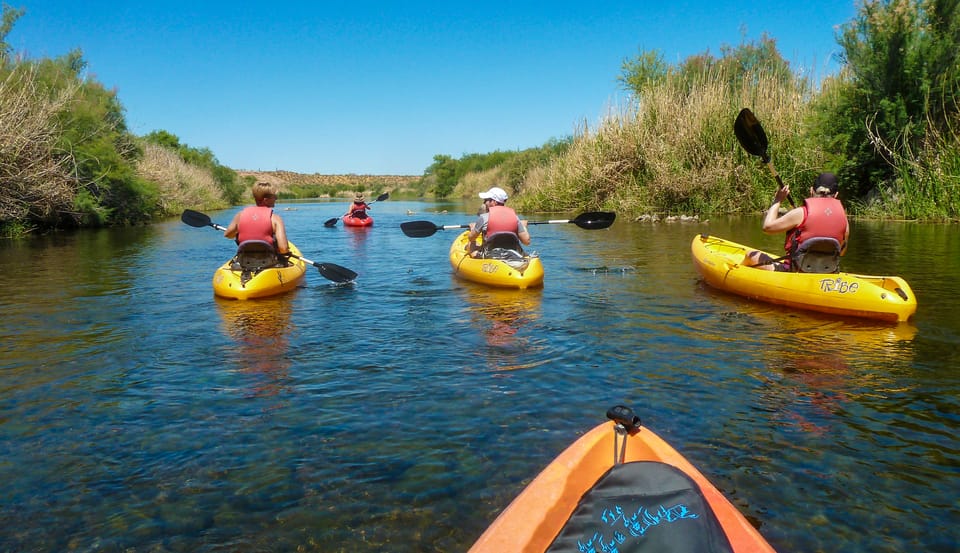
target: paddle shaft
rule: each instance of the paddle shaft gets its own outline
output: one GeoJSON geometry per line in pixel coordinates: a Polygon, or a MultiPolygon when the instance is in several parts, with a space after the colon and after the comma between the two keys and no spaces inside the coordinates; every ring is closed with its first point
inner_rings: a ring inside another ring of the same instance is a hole
{"type": "MultiPolygon", "coordinates": [[[[612,212],[587,212],[579,215],[573,219],[538,221],[529,221],[524,224],[528,225],[573,223],[584,229],[592,230],[606,228],[612,225],[617,215],[612,212]]],[[[417,238],[431,236],[440,230],[459,229],[466,229],[471,227],[467,224],[457,225],[437,225],[429,221],[410,221],[401,223],[401,229],[407,236],[417,238]]]]}

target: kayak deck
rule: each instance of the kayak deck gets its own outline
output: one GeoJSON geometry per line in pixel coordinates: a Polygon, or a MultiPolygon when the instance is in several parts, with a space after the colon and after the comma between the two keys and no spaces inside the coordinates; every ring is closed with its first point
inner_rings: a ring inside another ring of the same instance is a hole
{"type": "Polygon", "coordinates": [[[343,216],[342,219],[344,225],[354,227],[363,227],[372,226],[374,221],[372,217],[368,216],[361,218],[350,216],[343,216]]]}
{"type": "MultiPolygon", "coordinates": [[[[630,425],[614,420],[597,426],[576,441],[545,468],[495,520],[470,549],[471,553],[497,553],[509,551],[607,551],[604,546],[614,545],[617,551],[691,551],[773,552],[773,548],[719,490],[682,455],[649,429],[640,425],[639,418],[632,417],[636,421],[630,425]]],[[[607,413],[626,409],[618,406],[607,413]]]]}
{"type": "Polygon", "coordinates": [[[484,258],[475,258],[468,255],[468,237],[469,231],[464,231],[453,242],[449,251],[449,260],[455,274],[459,277],[469,281],[496,287],[524,289],[543,286],[544,272],[542,262],[538,256],[524,256],[525,263],[516,266],[504,260],[484,258]]]}
{"type": "Polygon", "coordinates": [[[243,300],[267,297],[291,291],[301,284],[304,279],[306,271],[306,263],[300,258],[301,252],[292,242],[289,244],[290,252],[299,257],[290,259],[289,265],[285,267],[269,267],[254,274],[233,268],[233,258],[229,259],[215,271],[213,278],[214,295],[225,298],[243,300]]]}
{"type": "MultiPolygon", "coordinates": [[[[746,252],[756,249],[714,236],[699,234],[692,239],[691,250],[696,269],[706,283],[715,288],[753,299],[803,309],[838,315],[898,322],[907,321],[916,311],[917,301],[908,283],[900,277],[863,275],[842,272],[826,274],[803,273],[770,271],[742,265],[746,252]]],[[[772,259],[777,256],[767,253],[772,259]]]]}

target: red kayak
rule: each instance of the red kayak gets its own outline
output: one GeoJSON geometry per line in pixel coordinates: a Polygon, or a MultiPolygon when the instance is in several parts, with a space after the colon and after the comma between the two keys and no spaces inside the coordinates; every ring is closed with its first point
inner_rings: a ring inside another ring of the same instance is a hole
{"type": "Polygon", "coordinates": [[[365,227],[373,225],[373,218],[368,215],[361,218],[350,216],[346,216],[342,217],[343,224],[346,226],[355,227],[365,227]]]}

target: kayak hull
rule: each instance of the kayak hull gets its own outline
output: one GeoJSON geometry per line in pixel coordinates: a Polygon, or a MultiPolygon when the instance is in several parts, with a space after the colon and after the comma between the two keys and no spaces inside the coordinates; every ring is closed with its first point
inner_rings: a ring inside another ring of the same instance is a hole
{"type": "Polygon", "coordinates": [[[916,298],[907,282],[901,277],[860,275],[848,273],[820,274],[769,271],[741,265],[746,253],[755,249],[713,236],[702,234],[694,237],[690,248],[696,269],[706,283],[714,288],[756,300],[802,309],[837,315],[896,322],[908,321],[918,308],[916,298]]]}
{"type": "MultiPolygon", "coordinates": [[[[578,439],[545,468],[500,514],[470,549],[470,553],[499,553],[509,551],[544,552],[556,541],[562,543],[561,533],[587,492],[614,466],[614,452],[619,452],[625,440],[624,462],[646,461],[665,464],[674,467],[691,479],[706,501],[706,509],[713,513],[734,552],[774,552],[773,548],[739,511],[707,478],[676,450],[648,428],[640,426],[639,430],[618,437],[614,423],[610,421],[597,426],[578,439]]],[[[625,516],[617,526],[596,521],[596,535],[592,530],[583,534],[585,542],[600,534],[610,539],[619,532],[618,537],[627,541],[645,539],[630,533],[625,516]]],[[[642,502],[647,490],[637,483],[630,501],[624,500],[622,504],[634,506],[642,502]]],[[[634,543],[620,543],[620,550],[629,550],[634,543]]],[[[651,534],[663,529],[651,529],[651,534]]]]}
{"type": "Polygon", "coordinates": [[[449,260],[456,276],[465,280],[494,287],[522,289],[539,287],[543,286],[544,272],[542,263],[539,257],[528,257],[529,263],[521,271],[502,260],[474,258],[467,254],[468,238],[469,231],[464,231],[453,242],[449,251],[449,260]]]}
{"type": "Polygon", "coordinates": [[[342,219],[344,225],[352,227],[365,227],[372,226],[374,221],[372,217],[368,216],[364,218],[358,218],[350,216],[344,216],[342,219]]]}
{"type": "MultiPolygon", "coordinates": [[[[245,280],[243,272],[232,268],[232,258],[216,270],[213,277],[213,289],[216,296],[224,298],[242,300],[261,298],[277,295],[293,290],[303,282],[306,271],[306,264],[302,259],[291,258],[289,267],[277,267],[265,269],[245,280]]],[[[300,251],[293,243],[289,243],[290,252],[298,256],[302,255],[300,251]]]]}

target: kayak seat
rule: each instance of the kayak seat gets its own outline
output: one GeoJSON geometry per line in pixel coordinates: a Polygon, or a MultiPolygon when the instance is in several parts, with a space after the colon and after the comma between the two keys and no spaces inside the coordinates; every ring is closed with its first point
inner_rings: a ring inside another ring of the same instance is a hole
{"type": "Polygon", "coordinates": [[[826,274],[839,272],[839,267],[841,247],[839,242],[835,238],[819,237],[809,239],[798,247],[792,258],[791,264],[797,271],[805,273],[821,273],[826,274]]]}
{"type": "Polygon", "coordinates": [[[654,461],[636,461],[612,466],[580,500],[576,508],[547,551],[557,553],[580,553],[586,551],[616,551],[620,553],[667,552],[681,553],[732,552],[732,547],[721,525],[699,487],[688,475],[672,465],[654,461]]]}
{"type": "Polygon", "coordinates": [[[522,246],[517,234],[509,232],[497,232],[484,237],[483,246],[483,250],[503,249],[514,250],[522,255],[522,246]]]}
{"type": "Polygon", "coordinates": [[[524,255],[521,243],[517,234],[509,232],[498,232],[485,237],[481,249],[479,256],[483,258],[500,260],[506,262],[514,268],[522,271],[529,263],[528,257],[524,255]]]}
{"type": "Polygon", "coordinates": [[[254,240],[249,240],[240,243],[232,267],[239,270],[257,272],[265,268],[273,267],[279,265],[279,259],[272,244],[266,241],[254,240]]]}

